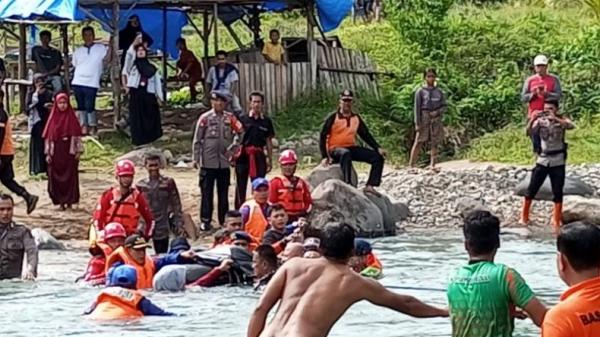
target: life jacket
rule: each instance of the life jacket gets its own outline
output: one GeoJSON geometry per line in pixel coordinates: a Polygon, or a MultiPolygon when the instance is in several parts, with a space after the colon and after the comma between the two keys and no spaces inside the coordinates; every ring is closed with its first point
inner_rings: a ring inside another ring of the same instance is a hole
{"type": "Polygon", "coordinates": [[[241,207],[248,206],[250,210],[248,221],[244,225],[244,231],[250,235],[255,241],[260,242],[269,224],[259,204],[254,200],[252,199],[245,202],[241,207]]]}
{"type": "Polygon", "coordinates": [[[381,263],[377,257],[376,257],[372,252],[367,255],[367,267],[373,267],[382,270],[383,268],[381,263]]]}
{"type": "Polygon", "coordinates": [[[304,197],[306,185],[301,178],[297,177],[294,184],[289,178],[283,176],[279,176],[274,179],[280,179],[283,185],[283,187],[277,190],[277,200],[285,209],[288,215],[301,215],[305,214],[310,206],[304,204],[304,197]]]}
{"type": "Polygon", "coordinates": [[[119,204],[118,202],[121,198],[121,194],[118,188],[112,188],[112,198],[110,202],[110,206],[107,211],[105,223],[116,222],[122,224],[128,236],[132,234],[136,233],[140,217],[139,208],[137,201],[141,192],[136,188],[134,188],[132,193],[119,204]]]}
{"type": "Polygon", "coordinates": [[[108,287],[99,294],[96,300],[96,307],[89,316],[90,318],[103,320],[122,319],[129,319],[143,317],[143,312],[138,307],[139,303],[144,297],[137,291],[119,287],[108,287]]]}
{"type": "Polygon", "coordinates": [[[152,288],[152,282],[155,272],[155,267],[154,262],[151,258],[147,256],[143,265],[138,264],[126,251],[125,247],[119,247],[108,257],[106,263],[105,274],[108,274],[108,271],[115,263],[120,261],[135,268],[137,272],[137,280],[136,289],[143,289],[152,288]]]}
{"type": "Polygon", "coordinates": [[[360,274],[366,277],[374,278],[375,279],[379,279],[382,275],[382,270],[383,268],[381,263],[375,255],[372,252],[367,255],[366,267],[362,270],[361,270],[360,274]]]}
{"type": "Polygon", "coordinates": [[[333,149],[338,147],[343,148],[351,147],[356,145],[356,136],[360,122],[357,115],[353,114],[348,118],[340,117],[340,113],[336,113],[335,119],[331,127],[330,133],[327,142],[328,147],[328,151],[332,151],[333,149]]]}
{"type": "Polygon", "coordinates": [[[84,277],[84,281],[94,286],[106,284],[105,283],[106,258],[112,253],[112,248],[106,244],[102,242],[96,242],[97,247],[101,249],[102,254],[97,256],[93,256],[88,263],[84,277]]]}

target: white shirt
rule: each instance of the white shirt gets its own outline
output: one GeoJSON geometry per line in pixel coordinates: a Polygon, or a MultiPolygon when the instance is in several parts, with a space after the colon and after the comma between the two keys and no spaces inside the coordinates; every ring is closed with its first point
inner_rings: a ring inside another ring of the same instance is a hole
{"type": "Polygon", "coordinates": [[[103,62],[108,50],[107,47],[101,44],[94,44],[90,47],[82,46],[74,51],[73,56],[72,63],[75,69],[73,78],[72,85],[77,85],[95,88],[100,88],[100,80],[103,70],[103,62]]]}

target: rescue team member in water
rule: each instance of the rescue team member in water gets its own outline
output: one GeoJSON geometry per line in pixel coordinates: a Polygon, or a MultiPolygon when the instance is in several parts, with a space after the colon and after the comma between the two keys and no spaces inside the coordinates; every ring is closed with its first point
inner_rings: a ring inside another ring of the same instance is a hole
{"type": "Polygon", "coordinates": [[[350,260],[350,264],[353,270],[362,275],[368,277],[374,278],[376,279],[381,277],[383,268],[381,263],[372,251],[371,244],[365,240],[361,239],[355,239],[354,252],[354,256],[350,260]]]}
{"type": "Polygon", "coordinates": [[[256,242],[261,242],[268,225],[268,206],[269,183],[267,179],[263,178],[257,178],[252,181],[253,198],[245,202],[240,209],[243,221],[243,230],[252,236],[253,240],[256,242]]]}
{"type": "Polygon", "coordinates": [[[84,314],[89,315],[90,318],[100,320],[129,319],[135,319],[146,315],[163,316],[171,316],[175,314],[167,312],[155,305],[141,294],[136,288],[137,280],[136,269],[128,265],[122,265],[115,268],[108,283],[108,287],[101,292],[96,300],[84,314]]]}
{"type": "Polygon", "coordinates": [[[220,245],[231,245],[232,243],[230,236],[233,233],[237,231],[241,231],[243,223],[242,216],[240,212],[236,210],[229,210],[225,216],[224,228],[217,231],[214,235],[214,240],[211,248],[214,248],[220,245]]]}
{"type": "Polygon", "coordinates": [[[302,232],[305,221],[301,222],[300,226],[296,224],[295,228],[291,228],[291,233],[286,233],[286,226],[288,222],[288,217],[286,211],[282,205],[278,204],[274,204],[269,207],[268,215],[269,214],[268,220],[269,220],[270,229],[266,231],[262,239],[262,244],[271,245],[275,250],[277,254],[282,252],[287,244],[291,242],[303,242],[303,236],[302,232]]]}
{"type": "Polygon", "coordinates": [[[600,228],[594,225],[577,222],[561,227],[557,239],[558,254],[557,259],[557,267],[559,276],[570,288],[563,293],[558,304],[549,310],[545,317],[542,327],[542,337],[596,337],[600,335],[600,228]]]}
{"type": "Polygon", "coordinates": [[[121,160],[116,163],[115,172],[116,179],[119,185],[108,189],[101,196],[94,214],[94,224],[96,231],[103,230],[106,225],[114,221],[122,224],[128,236],[137,233],[142,234],[147,240],[152,237],[154,222],[152,214],[147,202],[142,193],[136,188],[132,186],[135,173],[135,166],[133,162],[129,160],[121,160]],[[138,231],[139,221],[140,217],[144,218],[145,224],[144,228],[138,231]]]}
{"type": "Polygon", "coordinates": [[[288,215],[290,222],[296,221],[301,217],[306,217],[310,211],[312,204],[311,194],[309,184],[301,178],[295,175],[298,160],[296,153],[292,150],[284,150],[279,157],[279,162],[282,174],[271,179],[270,183],[269,202],[273,204],[281,203],[288,215]]]}
{"type": "Polygon", "coordinates": [[[107,258],[106,269],[107,280],[112,276],[110,274],[114,269],[116,263],[129,265],[135,268],[137,272],[137,289],[141,289],[152,288],[152,280],[156,272],[166,265],[179,264],[183,264],[194,260],[195,256],[194,252],[190,250],[182,252],[176,252],[160,257],[153,259],[146,255],[146,249],[151,246],[143,237],[137,234],[134,234],[126,238],[124,246],[117,249],[107,258]]]}
{"type": "Polygon", "coordinates": [[[417,317],[448,317],[448,311],[428,305],[411,296],[396,294],[389,291],[376,281],[361,276],[346,266],[353,252],[355,235],[354,229],[349,224],[330,224],[324,229],[321,244],[324,258],[308,259],[297,258],[289,260],[277,272],[267,286],[251,317],[247,333],[247,337],[296,336],[326,336],[334,324],[352,304],[363,300],[417,317]],[[269,325],[265,328],[266,319],[269,312],[278,301],[280,301],[278,309],[269,325]]]}
{"type": "Polygon", "coordinates": [[[515,306],[523,309],[537,326],[541,325],[547,310],[545,306],[537,298],[518,272],[504,265],[493,263],[497,251],[500,246],[500,220],[487,211],[474,211],[467,215],[464,221],[463,231],[465,240],[465,247],[469,255],[469,260],[468,264],[460,268],[451,279],[447,291],[453,333],[453,337],[482,337],[511,336],[514,329],[515,306]]]}
{"type": "Polygon", "coordinates": [[[14,223],[13,218],[14,202],[11,196],[6,194],[0,194],[0,280],[5,279],[19,278],[22,277],[23,258],[25,253],[27,254],[26,272],[23,278],[27,280],[34,280],[37,276],[38,256],[38,252],[36,244],[31,232],[27,227],[14,223]]]}
{"type": "Polygon", "coordinates": [[[97,249],[93,251],[97,252],[90,260],[83,278],[84,281],[91,285],[101,285],[105,283],[106,276],[105,273],[107,257],[118,248],[124,245],[126,237],[126,232],[122,225],[113,221],[112,223],[108,224],[101,233],[101,240],[97,241],[96,244],[97,249]]]}

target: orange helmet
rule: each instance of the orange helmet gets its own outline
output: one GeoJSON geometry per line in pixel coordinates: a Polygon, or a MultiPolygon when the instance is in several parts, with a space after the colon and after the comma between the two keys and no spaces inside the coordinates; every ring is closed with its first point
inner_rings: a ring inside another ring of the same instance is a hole
{"type": "Polygon", "coordinates": [[[298,161],[296,153],[292,150],[288,149],[289,150],[284,150],[280,155],[279,159],[279,163],[282,165],[288,165],[297,164],[298,161]]]}
{"type": "Polygon", "coordinates": [[[105,228],[104,229],[104,240],[107,240],[112,238],[119,237],[126,238],[126,232],[124,228],[121,224],[116,222],[112,222],[112,223],[107,224],[105,228]]]}
{"type": "Polygon", "coordinates": [[[117,162],[115,168],[115,175],[119,177],[122,176],[126,176],[131,175],[132,177],[135,173],[135,165],[131,160],[125,159],[117,162]]]}

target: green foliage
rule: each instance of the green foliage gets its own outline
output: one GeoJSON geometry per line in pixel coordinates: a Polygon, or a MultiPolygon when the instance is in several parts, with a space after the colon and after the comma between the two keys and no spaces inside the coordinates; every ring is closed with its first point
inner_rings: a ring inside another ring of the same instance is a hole
{"type": "Polygon", "coordinates": [[[168,94],[167,101],[168,99],[168,104],[171,106],[184,106],[189,103],[191,103],[191,97],[189,89],[189,87],[184,87],[178,90],[171,90],[168,94]]]}

